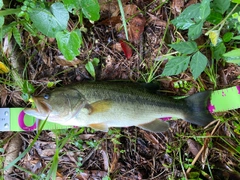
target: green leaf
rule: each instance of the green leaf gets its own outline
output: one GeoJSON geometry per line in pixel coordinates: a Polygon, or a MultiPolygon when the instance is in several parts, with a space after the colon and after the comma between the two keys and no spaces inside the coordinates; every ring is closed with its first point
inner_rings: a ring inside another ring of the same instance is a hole
{"type": "Polygon", "coordinates": [[[95,80],[96,73],[95,75],[95,69],[93,63],[90,61],[89,60],[85,66],[86,69],[95,80]]]}
{"type": "Polygon", "coordinates": [[[202,72],[203,72],[206,67],[208,60],[206,56],[204,55],[199,51],[197,52],[192,56],[190,64],[191,71],[193,75],[194,79],[197,79],[202,72]]]}
{"type": "Polygon", "coordinates": [[[218,30],[213,30],[209,32],[209,39],[210,39],[212,44],[214,45],[212,46],[216,46],[219,38],[220,31],[218,30]]]}
{"type": "Polygon", "coordinates": [[[191,40],[194,40],[198,38],[202,33],[203,21],[200,22],[194,25],[189,28],[188,35],[191,40]]]}
{"type": "Polygon", "coordinates": [[[235,49],[224,54],[223,53],[223,57],[227,62],[231,63],[234,63],[239,64],[240,62],[240,49],[238,48],[239,49],[235,49]]]}
{"type": "Polygon", "coordinates": [[[232,0],[233,4],[234,3],[240,4],[240,0],[232,0]]]}
{"type": "Polygon", "coordinates": [[[98,58],[93,58],[92,62],[93,66],[98,66],[98,65],[100,61],[98,58]]]}
{"type": "Polygon", "coordinates": [[[215,25],[219,24],[222,20],[223,19],[222,14],[214,11],[211,11],[210,15],[208,16],[206,20],[215,25]]]}
{"type": "Polygon", "coordinates": [[[199,15],[200,4],[198,3],[194,4],[193,4],[189,6],[176,18],[171,21],[176,27],[183,30],[187,29],[191,26],[195,24],[195,22],[197,22],[201,20],[200,13],[199,15]],[[192,20],[193,18],[194,20],[194,21],[192,20]]]}
{"type": "Polygon", "coordinates": [[[198,49],[196,42],[192,41],[188,42],[182,42],[174,44],[170,44],[169,46],[178,51],[184,54],[190,54],[196,52],[198,49]]]}
{"type": "Polygon", "coordinates": [[[19,30],[15,27],[13,27],[12,33],[13,31],[13,36],[18,45],[21,47],[21,36],[19,30]]]}
{"type": "Polygon", "coordinates": [[[193,20],[184,18],[175,18],[175,19],[171,21],[173,25],[174,24],[178,29],[185,30],[189,28],[189,27],[195,24],[193,20]]]}
{"type": "Polygon", "coordinates": [[[234,34],[232,32],[228,32],[223,35],[223,40],[224,42],[228,42],[232,40],[234,34]]]}
{"type": "Polygon", "coordinates": [[[0,10],[2,8],[4,4],[3,5],[3,0],[0,0],[0,10]]]}
{"type": "Polygon", "coordinates": [[[69,60],[73,60],[75,56],[79,55],[79,49],[81,45],[81,40],[78,35],[75,31],[69,32],[65,31],[63,32],[61,31],[57,33],[56,36],[57,43],[60,50],[63,54],[66,59],[69,60]]]}
{"type": "Polygon", "coordinates": [[[240,40],[240,35],[239,36],[235,36],[231,39],[236,40],[240,40]]]}
{"type": "Polygon", "coordinates": [[[76,10],[80,10],[81,7],[80,2],[79,0],[63,0],[63,2],[65,6],[69,12],[73,13],[74,8],[76,10]]]}
{"type": "Polygon", "coordinates": [[[210,12],[210,0],[202,0],[200,7],[200,13],[199,11],[201,19],[203,21],[209,16],[210,12]]]}
{"type": "Polygon", "coordinates": [[[175,57],[168,61],[165,66],[164,70],[162,74],[162,76],[167,76],[176,75],[180,73],[185,71],[187,68],[190,60],[190,56],[178,56],[180,57],[175,57]]]}
{"type": "Polygon", "coordinates": [[[100,17],[100,6],[97,0],[80,0],[80,4],[82,9],[82,11],[86,18],[87,18],[92,21],[97,21],[100,17]]]}
{"type": "Polygon", "coordinates": [[[2,16],[0,16],[0,27],[1,29],[4,23],[4,17],[2,16]]]}
{"type": "Polygon", "coordinates": [[[24,80],[22,90],[22,94],[23,92],[24,96],[29,96],[29,94],[33,94],[35,91],[35,89],[33,85],[31,84],[26,80],[24,80]]]}
{"type": "Polygon", "coordinates": [[[221,59],[223,54],[226,52],[226,48],[224,44],[224,42],[223,44],[222,42],[217,45],[218,46],[211,47],[212,54],[212,58],[217,60],[217,61],[221,59]]]}
{"type": "Polygon", "coordinates": [[[212,8],[215,9],[213,10],[222,14],[230,7],[230,0],[214,0],[212,4],[213,5],[212,8]]]}
{"type": "Polygon", "coordinates": [[[67,11],[62,3],[57,2],[57,3],[52,4],[49,11],[43,8],[36,8],[32,10],[29,14],[30,14],[30,18],[32,21],[34,26],[41,32],[45,35],[51,37],[55,37],[55,34],[58,32],[67,28],[67,24],[69,19],[69,16],[68,11],[67,11]]]}

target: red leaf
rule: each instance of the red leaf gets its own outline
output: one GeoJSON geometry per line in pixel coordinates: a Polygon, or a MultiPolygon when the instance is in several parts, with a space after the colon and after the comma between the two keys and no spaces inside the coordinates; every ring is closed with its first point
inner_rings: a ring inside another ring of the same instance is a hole
{"type": "Polygon", "coordinates": [[[120,39],[120,43],[123,51],[127,59],[130,59],[132,56],[132,49],[131,48],[125,41],[121,40],[120,39]]]}

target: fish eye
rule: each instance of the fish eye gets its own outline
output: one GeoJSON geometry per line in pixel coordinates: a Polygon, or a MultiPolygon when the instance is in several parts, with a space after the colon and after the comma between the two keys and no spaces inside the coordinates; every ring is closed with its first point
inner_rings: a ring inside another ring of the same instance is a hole
{"type": "Polygon", "coordinates": [[[48,100],[50,98],[49,94],[44,94],[43,97],[44,99],[48,100]]]}

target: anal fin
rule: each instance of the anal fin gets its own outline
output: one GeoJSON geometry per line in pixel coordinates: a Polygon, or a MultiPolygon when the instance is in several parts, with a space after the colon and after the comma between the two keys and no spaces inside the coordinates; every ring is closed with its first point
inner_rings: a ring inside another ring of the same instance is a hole
{"type": "Polygon", "coordinates": [[[140,124],[137,126],[145,130],[157,133],[162,132],[168,130],[169,126],[169,124],[168,123],[163,121],[159,119],[156,119],[148,123],[142,124],[140,124]]]}
{"type": "Polygon", "coordinates": [[[108,131],[108,126],[104,123],[96,123],[94,124],[89,124],[88,126],[96,130],[98,130],[106,132],[108,131]]]}

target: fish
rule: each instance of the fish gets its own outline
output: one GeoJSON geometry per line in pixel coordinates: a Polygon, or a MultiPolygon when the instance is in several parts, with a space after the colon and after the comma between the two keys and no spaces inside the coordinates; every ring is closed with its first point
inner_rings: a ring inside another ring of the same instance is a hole
{"type": "Polygon", "coordinates": [[[169,123],[162,118],[173,117],[184,120],[193,124],[201,126],[205,126],[214,120],[207,108],[208,103],[211,95],[211,91],[204,91],[187,97],[183,99],[174,99],[165,95],[158,94],[136,83],[108,82],[85,82],[63,87],[58,87],[48,93],[43,93],[37,96],[32,97],[36,107],[34,108],[25,108],[23,112],[38,119],[45,120],[63,125],[85,127],[90,127],[96,130],[107,132],[112,127],[125,127],[136,126],[147,131],[158,133],[163,132],[169,129],[169,123]]]}

